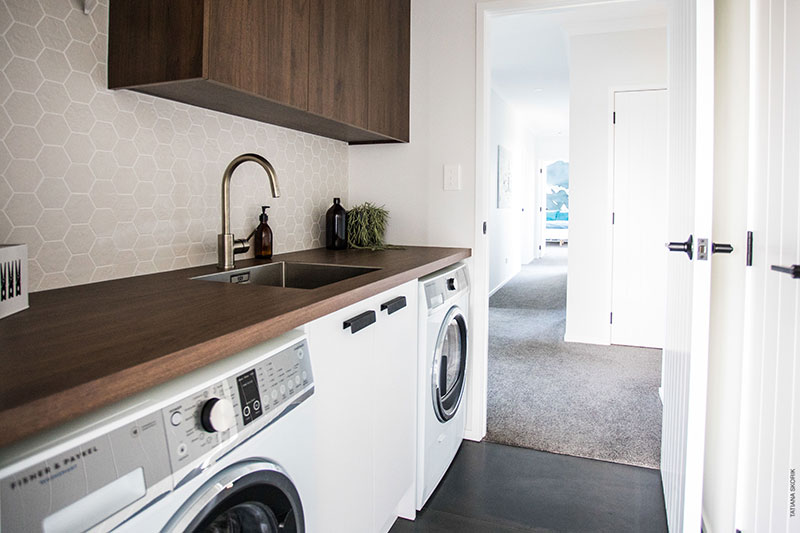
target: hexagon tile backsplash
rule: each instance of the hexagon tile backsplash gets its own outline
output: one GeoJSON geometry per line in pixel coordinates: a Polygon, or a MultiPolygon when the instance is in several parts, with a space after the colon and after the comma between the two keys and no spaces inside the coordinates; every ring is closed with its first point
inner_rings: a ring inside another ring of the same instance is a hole
{"type": "Polygon", "coordinates": [[[47,289],[216,262],[216,236],[220,229],[220,191],[222,174],[229,161],[239,154],[253,151],[266,157],[276,168],[282,197],[271,199],[266,177],[256,164],[243,164],[234,174],[231,190],[233,231],[243,238],[257,225],[261,205],[269,205],[276,253],[323,246],[324,214],[334,196],[347,197],[348,148],[345,143],[131,92],[106,90],[106,67],[108,0],[99,0],[90,15],[84,15],[80,0],[4,0],[0,5],[0,199],[0,242],[28,244],[31,291],[47,289]]]}

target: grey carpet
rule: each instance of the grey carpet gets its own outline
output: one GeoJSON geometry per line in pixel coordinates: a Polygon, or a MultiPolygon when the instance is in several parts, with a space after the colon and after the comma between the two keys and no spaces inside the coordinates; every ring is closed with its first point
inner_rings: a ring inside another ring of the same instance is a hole
{"type": "Polygon", "coordinates": [[[524,266],[521,272],[490,298],[489,321],[488,429],[486,439],[493,442],[551,452],[652,468],[659,468],[661,428],[661,404],[658,395],[661,365],[661,350],[618,346],[602,346],[564,342],[566,298],[567,247],[549,247],[545,257],[524,266]]]}

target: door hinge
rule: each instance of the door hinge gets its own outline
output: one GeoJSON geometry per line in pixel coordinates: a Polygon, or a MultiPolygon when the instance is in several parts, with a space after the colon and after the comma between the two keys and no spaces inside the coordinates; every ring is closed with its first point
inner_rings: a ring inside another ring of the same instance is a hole
{"type": "Polygon", "coordinates": [[[612,225],[616,224],[615,223],[615,212],[612,212],[612,225]]]}
{"type": "Polygon", "coordinates": [[[485,220],[482,224],[482,232],[485,236],[487,233],[487,223],[485,220]]]}
{"type": "Polygon", "coordinates": [[[613,112],[612,115],[612,124],[616,124],[616,112],[613,112]]]}
{"type": "Polygon", "coordinates": [[[610,315],[610,324],[613,324],[613,312],[611,312],[610,315]]]}
{"type": "Polygon", "coordinates": [[[747,231],[746,242],[746,266],[753,266],[753,231],[747,231]]]}

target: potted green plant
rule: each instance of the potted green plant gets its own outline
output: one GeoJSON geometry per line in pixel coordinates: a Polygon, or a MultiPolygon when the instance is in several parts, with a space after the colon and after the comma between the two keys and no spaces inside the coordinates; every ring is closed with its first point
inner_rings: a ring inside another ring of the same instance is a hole
{"type": "Polygon", "coordinates": [[[358,249],[383,250],[397,247],[385,244],[384,238],[389,216],[388,211],[382,206],[377,206],[367,201],[350,209],[347,213],[346,218],[348,247],[358,249]]]}

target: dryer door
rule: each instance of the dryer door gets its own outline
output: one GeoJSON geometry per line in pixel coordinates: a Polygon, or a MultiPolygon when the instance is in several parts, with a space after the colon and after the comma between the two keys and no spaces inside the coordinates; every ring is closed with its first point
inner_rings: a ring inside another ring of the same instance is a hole
{"type": "Polygon", "coordinates": [[[299,495],[292,481],[277,465],[262,461],[247,461],[233,465],[218,473],[201,487],[179,510],[172,518],[163,531],[168,532],[237,532],[304,533],[304,515],[299,495]]]}
{"type": "Polygon", "coordinates": [[[440,422],[444,423],[451,419],[456,413],[461,401],[466,384],[467,342],[467,329],[466,320],[459,306],[453,306],[444,317],[435,347],[431,379],[433,406],[434,411],[440,422]]]}

